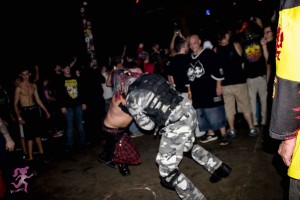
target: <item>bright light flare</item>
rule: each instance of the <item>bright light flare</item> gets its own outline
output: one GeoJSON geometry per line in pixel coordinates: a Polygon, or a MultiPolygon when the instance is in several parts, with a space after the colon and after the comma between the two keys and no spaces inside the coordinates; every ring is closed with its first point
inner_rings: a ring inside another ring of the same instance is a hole
{"type": "Polygon", "coordinates": [[[211,15],[211,10],[209,9],[208,8],[205,12],[206,15],[211,15]]]}

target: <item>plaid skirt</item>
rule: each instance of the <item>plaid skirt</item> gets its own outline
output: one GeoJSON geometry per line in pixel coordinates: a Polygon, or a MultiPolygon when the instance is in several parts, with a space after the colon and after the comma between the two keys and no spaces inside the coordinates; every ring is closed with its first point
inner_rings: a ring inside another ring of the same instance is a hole
{"type": "Polygon", "coordinates": [[[114,157],[113,159],[116,164],[125,163],[129,164],[130,165],[137,165],[141,163],[140,156],[140,155],[137,148],[135,144],[132,140],[128,135],[126,132],[116,144],[114,153],[114,157]]]}

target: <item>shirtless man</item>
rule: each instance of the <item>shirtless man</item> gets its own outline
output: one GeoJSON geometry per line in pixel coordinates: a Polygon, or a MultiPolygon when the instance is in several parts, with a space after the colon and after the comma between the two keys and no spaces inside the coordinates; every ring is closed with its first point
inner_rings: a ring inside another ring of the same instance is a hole
{"type": "Polygon", "coordinates": [[[18,116],[19,123],[23,125],[25,139],[27,143],[28,153],[28,160],[31,161],[33,160],[33,140],[35,139],[41,159],[43,158],[44,152],[41,140],[41,135],[40,131],[42,130],[40,126],[41,125],[40,108],[45,112],[47,118],[51,117],[49,113],[41,101],[38,94],[37,85],[30,82],[30,78],[31,74],[30,70],[28,68],[24,68],[20,70],[19,75],[22,79],[21,83],[17,86],[15,90],[14,103],[14,108],[17,118],[18,116]]]}
{"type": "Polygon", "coordinates": [[[128,114],[122,111],[119,105],[121,103],[121,99],[119,97],[118,100],[115,94],[112,98],[112,100],[110,106],[109,111],[107,114],[105,119],[104,120],[104,125],[108,126],[111,128],[126,128],[133,118],[128,114]]]}
{"type": "Polygon", "coordinates": [[[114,60],[116,67],[110,78],[110,80],[114,79],[114,83],[112,84],[114,93],[111,101],[110,106],[103,123],[103,128],[102,128],[105,140],[105,143],[103,151],[98,157],[98,160],[106,162],[107,165],[113,168],[119,168],[120,173],[124,176],[131,174],[128,168],[128,164],[135,165],[140,164],[140,156],[134,144],[131,140],[127,132],[128,125],[132,122],[133,118],[130,114],[123,111],[122,106],[124,103],[124,98],[121,98],[126,89],[126,93],[131,80],[130,81],[129,76],[123,74],[125,73],[123,72],[130,73],[134,76],[138,76],[143,73],[139,68],[129,69],[125,69],[121,67],[122,61],[121,57],[116,57],[114,60]]]}

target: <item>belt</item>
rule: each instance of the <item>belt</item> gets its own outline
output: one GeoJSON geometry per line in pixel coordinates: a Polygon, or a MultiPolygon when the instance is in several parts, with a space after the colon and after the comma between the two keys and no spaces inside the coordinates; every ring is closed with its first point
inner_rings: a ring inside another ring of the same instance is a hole
{"type": "Polygon", "coordinates": [[[102,129],[107,132],[110,133],[118,133],[122,132],[126,130],[126,128],[111,128],[104,125],[103,124],[103,128],[102,129]]]}
{"type": "Polygon", "coordinates": [[[39,107],[36,105],[34,105],[32,106],[21,107],[22,110],[26,111],[36,109],[39,107]]]}

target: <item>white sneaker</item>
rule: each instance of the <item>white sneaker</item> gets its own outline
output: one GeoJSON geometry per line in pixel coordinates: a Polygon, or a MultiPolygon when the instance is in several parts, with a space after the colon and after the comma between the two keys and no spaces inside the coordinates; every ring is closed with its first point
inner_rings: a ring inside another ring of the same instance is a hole
{"type": "Polygon", "coordinates": [[[227,132],[227,137],[233,139],[237,137],[236,131],[234,130],[228,129],[227,132]]]}
{"type": "Polygon", "coordinates": [[[135,138],[143,136],[145,134],[139,133],[135,133],[137,134],[133,134],[129,137],[134,138],[135,138]]]}
{"type": "Polygon", "coordinates": [[[251,128],[249,131],[249,132],[248,136],[252,137],[256,137],[258,134],[255,128],[251,128]]]}

